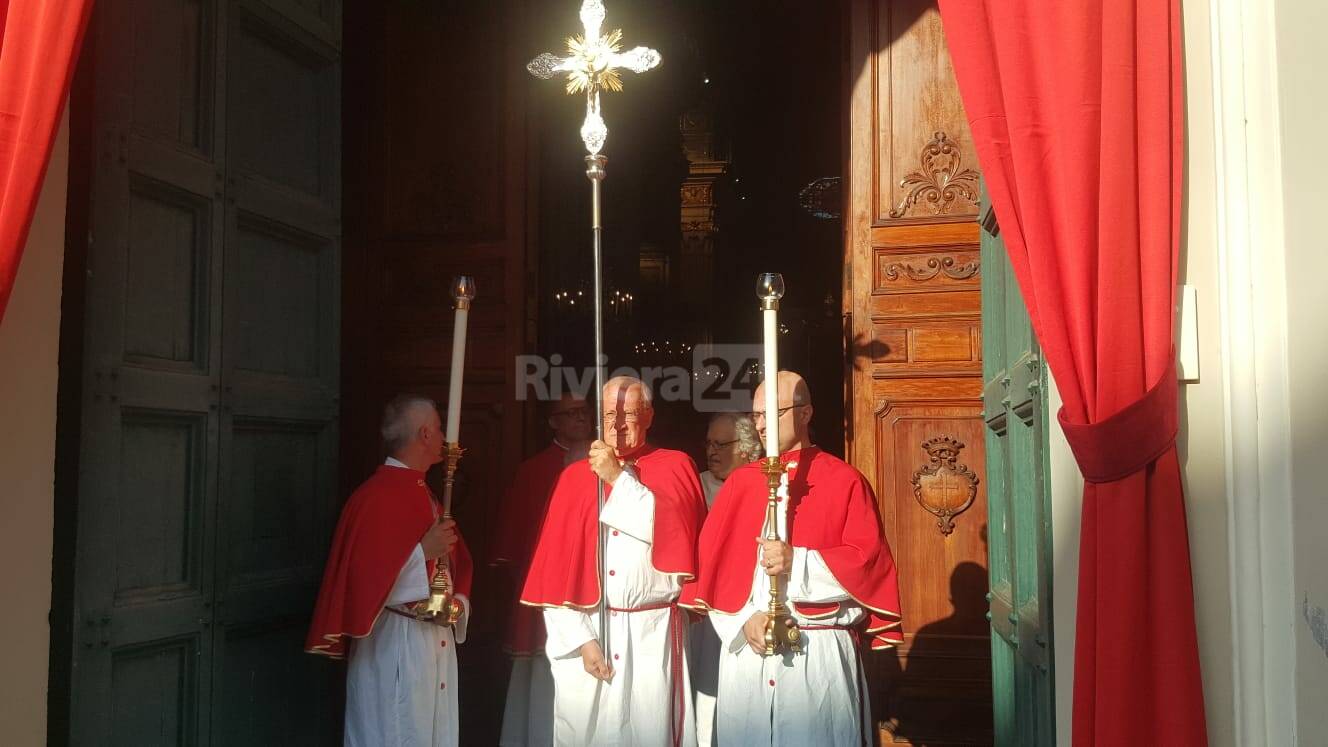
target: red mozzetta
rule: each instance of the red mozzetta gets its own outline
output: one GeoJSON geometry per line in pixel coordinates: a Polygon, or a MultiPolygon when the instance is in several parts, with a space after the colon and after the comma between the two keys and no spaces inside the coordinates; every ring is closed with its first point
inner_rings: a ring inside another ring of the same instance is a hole
{"type": "MultiPolygon", "coordinates": [[[[565,465],[566,450],[554,443],[521,464],[518,468],[502,509],[503,519],[495,530],[492,563],[510,565],[519,585],[524,580],[548,505],[553,487],[565,465]]],[[[545,632],[539,611],[516,603],[511,612],[505,646],[508,652],[515,655],[529,655],[544,650],[545,632]]]]}
{"type": "MultiPolygon", "coordinates": [[[[589,610],[600,603],[600,586],[597,571],[597,478],[584,459],[567,466],[553,490],[543,529],[534,553],[521,598],[521,603],[532,606],[562,606],[589,610]]],[[[696,469],[690,457],[681,452],[647,446],[628,460],[634,467],[639,481],[654,494],[655,502],[653,536],[651,549],[652,565],[660,573],[681,575],[686,580],[696,576],[696,539],[705,515],[705,505],[696,469]]],[[[612,501],[612,486],[606,486],[608,500],[612,501]]]]}
{"type": "MultiPolygon", "coordinates": [[[[838,582],[868,614],[865,629],[875,650],[902,643],[897,572],[889,546],[883,536],[876,502],[872,489],[859,472],[841,460],[813,446],[784,454],[780,461],[795,464],[789,476],[789,545],[818,551],[838,582]]],[[[680,604],[732,614],[739,612],[751,595],[758,552],[756,537],[763,535],[768,493],[766,477],[758,461],[733,471],[719,492],[700,538],[698,579],[684,587],[680,604]]],[[[830,616],[838,604],[793,604],[799,613],[809,617],[830,616]]]]}
{"type": "MultiPolygon", "coordinates": [[[[415,470],[383,465],[354,492],[343,509],[333,540],[306,644],[307,652],[341,658],[346,655],[347,638],[362,638],[369,634],[402,568],[420,540],[435,521],[439,509],[424,480],[424,473],[415,470]]],[[[473,569],[470,555],[463,540],[459,540],[451,555],[453,580],[457,593],[469,597],[473,569]]],[[[429,575],[433,574],[434,562],[427,563],[429,575]]]]}

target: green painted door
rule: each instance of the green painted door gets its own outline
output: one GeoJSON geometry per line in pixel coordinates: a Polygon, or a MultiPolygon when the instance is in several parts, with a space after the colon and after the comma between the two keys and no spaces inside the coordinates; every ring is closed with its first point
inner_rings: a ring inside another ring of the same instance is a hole
{"type": "Polygon", "coordinates": [[[1052,665],[1051,548],[1047,442],[1047,376],[1024,304],[984,191],[982,202],[985,208],[981,240],[984,409],[986,424],[991,643],[992,649],[994,724],[997,745],[1026,746],[1055,744],[1052,665]]]}
{"type": "Polygon", "coordinates": [[[315,745],[336,742],[340,729],[338,669],[302,653],[302,640],[336,512],[337,406],[339,360],[340,12],[337,0],[123,0],[98,6],[94,27],[94,135],[79,462],[69,743],[80,745],[315,745]]]}

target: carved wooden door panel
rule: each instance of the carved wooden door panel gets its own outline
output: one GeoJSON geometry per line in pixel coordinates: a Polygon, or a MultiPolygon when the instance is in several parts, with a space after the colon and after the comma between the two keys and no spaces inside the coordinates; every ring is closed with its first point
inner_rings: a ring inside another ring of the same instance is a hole
{"type": "Polygon", "coordinates": [[[898,651],[868,658],[882,743],[989,744],[991,740],[990,641],[985,614],[987,585],[987,485],[982,410],[981,262],[979,252],[976,162],[935,3],[927,0],[854,0],[849,7],[850,61],[846,83],[849,102],[848,187],[844,298],[850,363],[846,408],[849,458],[874,484],[885,529],[899,566],[905,641],[898,651]]]}
{"type": "Polygon", "coordinates": [[[339,2],[298,5],[217,0],[127,0],[99,6],[93,27],[91,200],[78,463],[73,632],[68,725],[52,728],[52,743],[133,745],[326,744],[339,733],[338,686],[333,670],[302,653],[302,640],[335,511],[339,282],[338,236],[339,2]]]}
{"type": "Polygon", "coordinates": [[[984,407],[986,429],[990,552],[990,609],[995,735],[996,745],[1050,745],[1055,744],[1050,609],[1051,552],[1047,441],[1048,423],[1046,387],[1047,373],[993,214],[988,207],[982,222],[984,407]]]}

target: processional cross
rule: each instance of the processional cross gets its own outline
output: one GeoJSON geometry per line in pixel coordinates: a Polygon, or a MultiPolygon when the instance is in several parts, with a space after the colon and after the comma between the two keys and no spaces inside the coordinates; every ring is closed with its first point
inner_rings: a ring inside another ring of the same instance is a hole
{"type": "MultiPolygon", "coordinates": [[[[603,0],[583,0],[580,11],[584,34],[566,39],[568,55],[564,58],[545,51],[526,65],[529,72],[539,78],[547,80],[562,72],[567,75],[566,92],[573,95],[584,92],[586,96],[586,114],[580,133],[588,153],[586,174],[592,185],[594,327],[597,434],[599,441],[604,437],[604,404],[602,400],[605,359],[603,352],[601,184],[605,176],[606,158],[600,154],[608,135],[608,128],[601,114],[600,95],[602,91],[622,91],[621,68],[642,74],[661,63],[661,56],[653,49],[641,45],[621,53],[622,30],[615,30],[603,35],[601,29],[606,13],[603,0]]],[[[606,661],[611,661],[607,620],[609,616],[606,583],[606,531],[598,521],[598,559],[600,586],[599,638],[606,661]]],[[[598,481],[598,510],[602,515],[605,499],[604,484],[598,481]]]]}

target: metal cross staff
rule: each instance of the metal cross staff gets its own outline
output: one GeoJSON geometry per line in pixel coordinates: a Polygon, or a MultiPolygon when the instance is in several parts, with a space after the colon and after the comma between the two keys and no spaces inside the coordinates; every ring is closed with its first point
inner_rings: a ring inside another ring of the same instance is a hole
{"type": "MultiPolygon", "coordinates": [[[[621,53],[622,30],[600,34],[605,15],[603,0],[583,0],[580,11],[584,34],[566,39],[568,55],[562,58],[545,51],[526,65],[529,73],[546,80],[561,72],[567,75],[566,91],[570,94],[586,93],[586,114],[580,133],[587,150],[587,175],[592,187],[594,328],[597,434],[599,441],[604,439],[603,414],[604,357],[603,353],[601,184],[606,175],[606,158],[600,153],[609,132],[600,112],[600,94],[602,90],[622,91],[621,67],[640,74],[655,67],[662,61],[658,52],[642,45],[621,53]]],[[[608,626],[606,576],[606,532],[597,520],[598,540],[598,569],[600,582],[599,637],[606,663],[611,660],[608,626]]],[[[604,483],[598,481],[598,515],[602,515],[605,499],[604,483]]]]}

